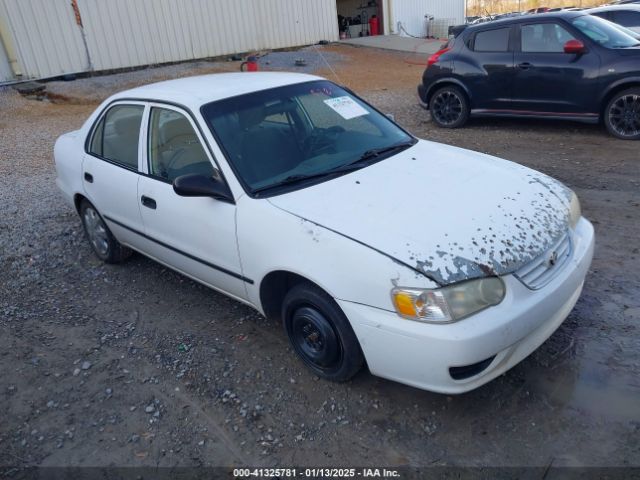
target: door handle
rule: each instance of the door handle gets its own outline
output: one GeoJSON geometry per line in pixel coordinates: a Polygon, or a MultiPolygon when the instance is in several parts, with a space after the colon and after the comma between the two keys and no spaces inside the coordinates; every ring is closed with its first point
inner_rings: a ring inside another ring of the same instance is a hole
{"type": "Polygon", "coordinates": [[[89,183],[93,183],[93,177],[90,173],[86,172],[84,174],[84,180],[88,182],[89,183]]]}
{"type": "Polygon", "coordinates": [[[528,62],[524,62],[519,64],[518,63],[518,68],[522,69],[523,70],[527,70],[534,66],[530,63],[528,62]]]}
{"type": "Polygon", "coordinates": [[[151,209],[155,209],[157,208],[157,204],[155,200],[149,197],[143,195],[141,198],[141,203],[146,207],[151,209]]]}

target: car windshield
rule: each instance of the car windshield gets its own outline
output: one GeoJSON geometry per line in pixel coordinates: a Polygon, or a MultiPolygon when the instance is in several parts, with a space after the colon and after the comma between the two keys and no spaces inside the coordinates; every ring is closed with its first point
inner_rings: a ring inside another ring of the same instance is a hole
{"type": "Polygon", "coordinates": [[[637,39],[627,34],[619,28],[616,27],[606,20],[590,15],[585,15],[574,19],[571,23],[583,33],[602,46],[606,48],[626,48],[640,45],[637,39]]]}
{"type": "Polygon", "coordinates": [[[297,188],[363,168],[411,146],[417,141],[384,116],[342,88],[328,81],[313,81],[251,93],[214,102],[201,107],[202,112],[238,177],[253,194],[273,194],[297,188]]]}

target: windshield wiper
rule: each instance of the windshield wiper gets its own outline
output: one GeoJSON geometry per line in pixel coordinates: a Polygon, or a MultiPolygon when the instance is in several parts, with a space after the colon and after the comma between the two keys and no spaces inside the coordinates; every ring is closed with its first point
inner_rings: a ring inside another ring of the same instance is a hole
{"type": "Polygon", "coordinates": [[[404,149],[414,145],[415,142],[412,140],[410,141],[402,142],[390,146],[367,150],[361,156],[357,161],[350,164],[353,165],[373,159],[378,157],[381,155],[395,151],[404,150],[404,149]]]}
{"type": "Polygon", "coordinates": [[[280,187],[308,180],[326,177],[361,169],[369,165],[369,160],[374,159],[383,154],[407,148],[414,145],[415,141],[408,141],[376,149],[367,150],[359,159],[351,163],[339,166],[329,170],[312,174],[297,174],[291,175],[278,182],[262,187],[251,190],[254,194],[280,187]]]}
{"type": "Polygon", "coordinates": [[[299,174],[291,175],[282,180],[272,184],[254,189],[252,191],[254,194],[273,189],[275,188],[292,184],[307,180],[324,177],[331,175],[335,173],[340,173],[336,170],[329,170],[327,171],[321,172],[313,174],[299,174]]]}

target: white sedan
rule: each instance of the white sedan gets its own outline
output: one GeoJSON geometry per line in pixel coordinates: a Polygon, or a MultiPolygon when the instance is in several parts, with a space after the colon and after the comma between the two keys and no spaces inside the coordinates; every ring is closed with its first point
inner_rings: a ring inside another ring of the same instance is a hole
{"type": "Polygon", "coordinates": [[[104,102],[79,130],[61,136],[54,147],[58,186],[79,215],[94,253],[108,264],[122,261],[134,250],[281,321],[295,352],[311,371],[327,380],[346,381],[366,365],[373,374],[432,391],[456,394],[474,389],[508,370],[540,346],[561,324],[578,300],[592,257],[595,239],[592,226],[581,214],[579,201],[571,190],[549,177],[519,165],[482,154],[417,139],[348,90],[319,77],[285,73],[238,73],[187,78],[154,84],[116,94],[104,102]]]}

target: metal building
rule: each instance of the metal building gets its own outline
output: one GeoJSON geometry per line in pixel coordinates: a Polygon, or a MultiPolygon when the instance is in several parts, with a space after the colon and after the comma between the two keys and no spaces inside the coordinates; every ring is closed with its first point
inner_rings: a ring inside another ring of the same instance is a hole
{"type": "Polygon", "coordinates": [[[429,31],[427,16],[437,17],[431,22],[462,23],[464,16],[464,0],[0,0],[0,83],[31,79],[48,78],[68,74],[124,68],[204,58],[230,54],[313,44],[321,40],[335,41],[339,40],[338,10],[350,1],[355,10],[362,13],[361,21],[376,15],[380,21],[380,33],[425,36],[429,31]]]}
{"type": "Polygon", "coordinates": [[[465,16],[466,4],[465,0],[387,0],[390,4],[390,10],[392,17],[388,23],[389,29],[384,33],[393,33],[421,37],[427,36],[438,37],[446,37],[449,25],[459,25],[465,23],[465,16]]]}

